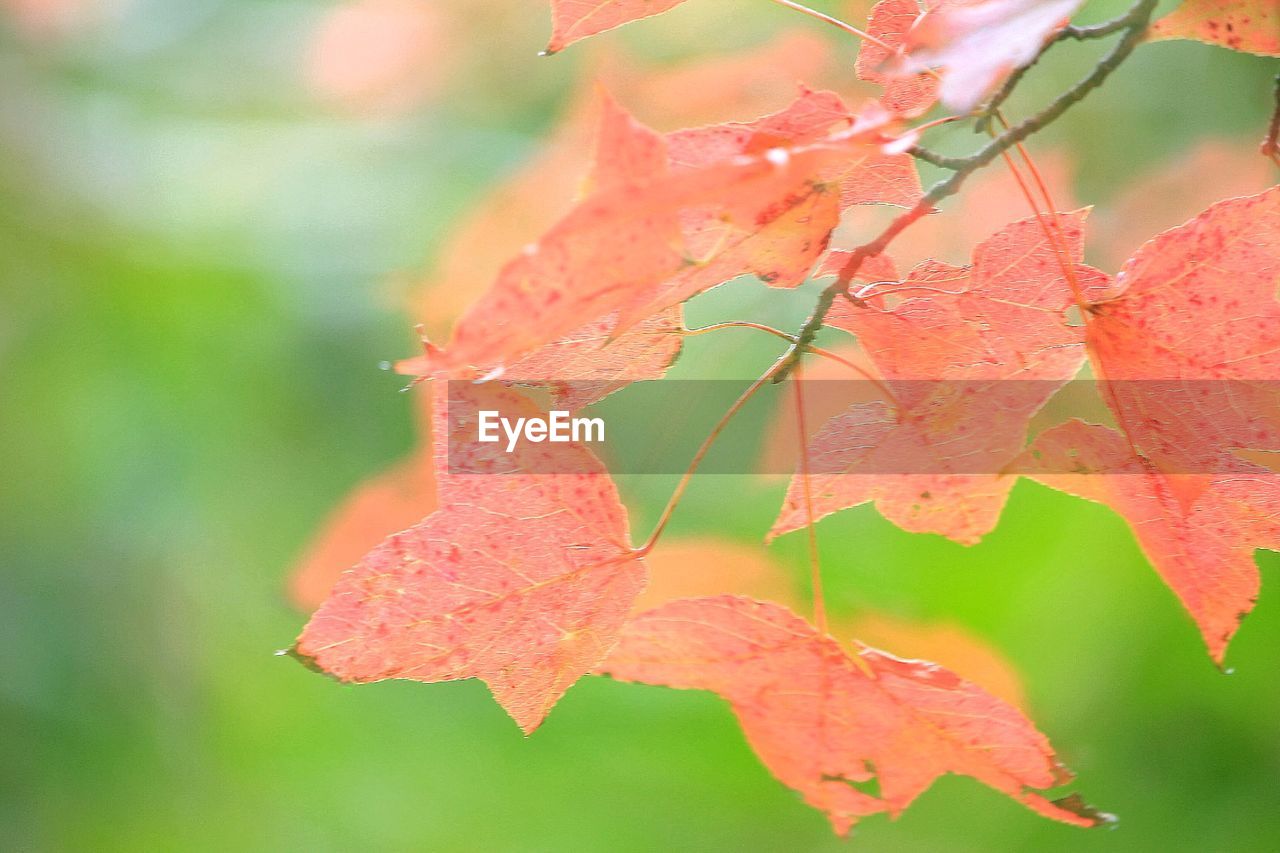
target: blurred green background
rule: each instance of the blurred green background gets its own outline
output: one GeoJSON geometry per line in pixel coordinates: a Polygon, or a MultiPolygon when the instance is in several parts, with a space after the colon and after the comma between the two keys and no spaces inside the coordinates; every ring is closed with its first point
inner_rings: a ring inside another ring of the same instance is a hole
{"type": "MultiPolygon", "coordinates": [[[[0,848],[43,850],[659,850],[1280,850],[1280,557],[1261,552],[1265,592],[1229,650],[1230,675],[1213,668],[1190,621],[1140,555],[1126,526],[1109,511],[1021,482],[998,529],[976,548],[900,532],[863,506],[819,526],[831,606],[960,625],[1001,652],[1023,677],[1028,711],[1078,774],[1077,790],[1121,819],[1115,828],[1087,832],[1048,822],[969,779],[944,778],[897,821],[868,818],[848,843],[761,767],[717,697],[587,679],[572,689],[536,736],[525,740],[478,683],[340,686],[272,653],[289,644],[306,618],[283,595],[287,573],[331,508],[358,483],[414,446],[409,398],[377,363],[412,353],[412,322],[393,284],[422,277],[467,206],[538,149],[596,53],[625,51],[653,67],[754,47],[790,27],[829,41],[850,92],[852,44],[762,0],[699,0],[546,60],[536,57],[550,26],[541,0],[420,0],[451,23],[447,32],[366,29],[337,3],[258,0],[0,0],[0,848]],[[399,44],[399,77],[359,76],[383,51],[359,45],[371,33],[399,44]]],[[[1176,183],[1180,162],[1208,139],[1236,147],[1241,169],[1266,120],[1276,63],[1188,42],[1145,46],[1103,90],[1035,142],[1035,151],[1068,151],[1074,195],[1112,229],[1124,189],[1160,168],[1176,183]]],[[[670,533],[758,542],[779,504],[781,483],[717,478],[697,482],[670,533]]],[[[794,323],[813,293],[777,294],[745,281],[694,304],[694,323],[728,316],[794,323]]],[[[681,375],[748,376],[777,352],[768,340],[698,338],[680,363],[681,375]]],[[[1066,49],[1030,78],[1014,114],[1074,80],[1098,47],[1066,49]]],[[[673,479],[630,477],[622,483],[638,532],[650,527],[673,479]]],[[[760,424],[746,419],[724,437],[729,447],[754,448],[760,424]]],[[[801,543],[783,540],[772,552],[801,578],[801,543]]],[[[1235,179],[1209,169],[1180,175],[1200,187],[1235,179]]],[[[939,136],[939,147],[965,151],[973,138],[962,132],[939,136]]],[[[1120,7],[1099,2],[1083,15],[1097,20],[1120,7]]]]}

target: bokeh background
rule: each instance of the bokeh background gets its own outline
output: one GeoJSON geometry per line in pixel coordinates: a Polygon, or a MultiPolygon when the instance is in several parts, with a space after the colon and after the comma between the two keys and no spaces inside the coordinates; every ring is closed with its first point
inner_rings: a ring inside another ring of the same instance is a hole
{"type": "MultiPolygon", "coordinates": [[[[868,818],[848,843],[761,767],[717,697],[587,679],[572,689],[536,736],[525,740],[478,683],[341,686],[273,653],[289,645],[307,616],[289,576],[354,487],[418,447],[413,398],[378,362],[413,354],[416,321],[439,333],[493,263],[494,246],[535,236],[518,215],[543,216],[536,176],[580,168],[588,152],[571,119],[598,76],[637,114],[663,129],[780,109],[800,77],[860,98],[850,40],[763,0],[692,0],[670,13],[540,59],[550,20],[541,0],[0,0],[0,847],[12,850],[1116,850],[1277,850],[1280,840],[1280,556],[1260,552],[1265,591],[1229,651],[1230,675],[1212,667],[1193,626],[1110,511],[1021,482],[998,529],[976,548],[901,532],[863,506],[819,525],[831,607],[853,626],[969,671],[1020,701],[1079,775],[1077,790],[1121,821],[1091,833],[1051,823],[969,779],[944,778],[898,820],[868,818]],[[494,202],[496,189],[528,173],[538,167],[522,206],[494,202]]],[[[1254,152],[1268,113],[1276,63],[1188,42],[1145,46],[1108,85],[1032,145],[1062,200],[1095,206],[1091,260],[1112,271],[1139,242],[1223,197],[1264,189],[1278,178],[1254,152]]],[[[806,605],[800,541],[758,548],[784,489],[776,479],[699,479],[673,525],[666,570],[693,585],[759,574],[806,605]]],[[[904,253],[963,260],[973,242],[1024,212],[1003,178],[983,178],[904,253]]],[[[690,320],[755,319],[783,325],[801,320],[813,291],[785,295],[744,280],[693,303],[690,320]]],[[[772,341],[731,331],[691,341],[678,376],[749,377],[777,354],[772,341]]],[[[1064,47],[1032,75],[1009,111],[1018,115],[1076,78],[1100,47],[1064,47]]],[[[650,528],[674,478],[629,476],[622,483],[638,536],[650,528]]],[[[727,452],[764,452],[773,413],[757,411],[726,433],[727,452]]],[[[968,132],[938,132],[937,146],[960,153],[976,142],[968,132]]],[[[1099,20],[1120,6],[1099,1],[1081,16],[1099,20]]],[[[818,4],[858,22],[867,8],[818,4]]]]}

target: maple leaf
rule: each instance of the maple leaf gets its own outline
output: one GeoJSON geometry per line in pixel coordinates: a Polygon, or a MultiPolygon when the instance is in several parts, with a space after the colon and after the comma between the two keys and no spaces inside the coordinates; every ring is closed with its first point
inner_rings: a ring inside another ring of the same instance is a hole
{"type": "MultiPolygon", "coordinates": [[[[855,334],[894,398],[887,402],[859,402],[821,428],[809,443],[809,478],[815,519],[871,500],[885,517],[907,531],[937,533],[970,545],[994,528],[1014,479],[1001,473],[1022,451],[1030,419],[1084,364],[1083,330],[1070,324],[1067,311],[1075,302],[1057,251],[1038,219],[1028,218],[1006,226],[974,249],[972,267],[963,268],[929,261],[915,268],[901,285],[878,289],[881,296],[867,295],[861,308],[839,299],[828,316],[828,324],[855,334]],[[901,299],[890,308],[879,307],[882,299],[901,299]]],[[[1081,263],[1085,211],[1056,216],[1078,287],[1091,294],[1102,290],[1106,276],[1081,263]]],[[[804,527],[809,520],[802,479],[794,477],[769,538],[804,527]]]]}
{"type": "Polygon", "coordinates": [[[1006,76],[1034,60],[1050,37],[1063,27],[1084,0],[981,0],[967,3],[941,3],[926,11],[906,35],[899,58],[885,67],[888,73],[909,79],[929,69],[943,69],[938,94],[941,101],[958,112],[968,112],[979,105],[1006,76]]]}
{"type": "MultiPolygon", "coordinates": [[[[648,317],[615,338],[611,335],[618,315],[608,315],[532,352],[501,372],[503,381],[514,384],[549,388],[556,407],[574,411],[597,402],[633,382],[660,379],[679,355],[685,334],[680,306],[675,306],[648,317]]],[[[431,377],[436,373],[431,355],[396,362],[395,371],[408,376],[431,377]]]]}
{"type": "Polygon", "coordinates": [[[657,15],[678,6],[684,0],[551,0],[553,31],[544,54],[549,55],[560,51],[574,42],[636,20],[657,15]]]}
{"type": "Polygon", "coordinates": [[[896,55],[895,51],[904,46],[908,33],[922,14],[921,6],[918,0],[880,0],[870,10],[867,31],[875,40],[862,39],[854,68],[859,78],[880,85],[884,90],[880,102],[891,112],[910,117],[926,112],[938,98],[939,77],[922,70],[904,74],[901,70],[893,70],[890,62],[896,55]]]}
{"type": "MultiPolygon", "coordinates": [[[[650,582],[634,606],[633,614],[638,614],[675,600],[727,594],[769,601],[795,609],[804,603],[785,564],[781,564],[760,547],[709,536],[699,536],[687,539],[662,540],[645,558],[650,582]]],[[[1014,705],[1023,705],[1023,689],[1017,673],[998,651],[962,627],[951,624],[907,619],[875,611],[860,611],[851,615],[839,613],[829,614],[831,636],[856,636],[873,646],[893,649],[901,656],[932,660],[1014,705]]]]}
{"type": "MultiPolygon", "coordinates": [[[[675,305],[643,318],[616,338],[612,332],[618,325],[618,312],[590,322],[530,352],[508,368],[500,363],[480,366],[483,370],[519,384],[551,386],[556,404],[572,410],[594,403],[635,380],[660,378],[679,354],[684,334],[681,308],[675,305]]],[[[584,186],[601,192],[624,186],[631,175],[660,174],[666,167],[667,153],[660,137],[652,133],[637,133],[627,117],[606,97],[601,103],[608,119],[600,127],[598,154],[584,186]]],[[[437,351],[426,341],[424,356],[399,362],[395,369],[402,374],[429,377],[440,374],[437,351]]]]}
{"type": "Polygon", "coordinates": [[[1188,223],[1163,233],[1138,249],[1116,277],[1114,292],[1096,301],[1088,313],[1088,339],[1107,400],[1130,440],[1167,473],[1210,473],[1230,467],[1233,449],[1280,450],[1280,317],[1275,283],[1280,266],[1280,186],[1257,195],[1219,202],[1188,223]]]}
{"type": "Polygon", "coordinates": [[[950,772],[971,776],[1049,817],[1080,826],[1093,826],[1105,818],[1071,800],[1052,802],[1036,792],[1068,781],[1048,742],[1017,709],[932,663],[902,660],[857,643],[853,655],[782,606],[731,596],[678,600],[631,619],[600,672],[625,681],[713,691],[729,701],[753,749],[777,779],[799,792],[808,803],[826,814],[837,832],[844,835],[859,818],[881,812],[897,815],[940,776],[950,772]],[[878,781],[878,792],[867,789],[878,781]]]}
{"type": "Polygon", "coordinates": [[[1214,660],[1220,663],[1241,619],[1252,609],[1261,583],[1253,555],[1256,548],[1280,549],[1280,475],[1242,461],[1231,473],[1168,476],[1149,461],[1135,454],[1123,434],[1104,426],[1073,420],[1039,434],[1019,462],[1017,471],[1054,489],[1109,506],[1129,523],[1144,554],[1194,619],[1214,660]],[[1196,480],[1195,497],[1188,503],[1185,479],[1196,480]]]}
{"type": "Polygon", "coordinates": [[[606,470],[585,447],[578,444],[520,444],[509,455],[497,444],[475,442],[476,414],[481,408],[504,411],[511,416],[538,416],[541,412],[519,393],[495,383],[439,382],[434,427],[440,509],[415,526],[387,538],[341,578],[323,606],[314,614],[297,640],[296,654],[342,680],[357,683],[399,678],[430,682],[480,677],[524,732],[531,733],[566,689],[607,654],[646,577],[643,563],[629,546],[626,514],[606,470]],[[571,470],[577,473],[528,473],[547,470],[571,470]],[[449,412],[441,399],[447,386],[449,412]]]}
{"type": "MultiPolygon", "coordinates": [[[[440,369],[454,370],[507,363],[596,319],[622,308],[615,335],[647,316],[728,279],[753,271],[765,277],[794,279],[800,266],[811,265],[825,248],[832,222],[833,202],[824,202],[833,170],[849,173],[879,152],[884,117],[852,123],[830,135],[725,158],[693,167],[657,168],[653,157],[644,157],[645,171],[611,183],[587,197],[538,240],[505,266],[491,289],[462,317],[439,360],[440,369]],[[685,241],[699,248],[712,238],[711,227],[719,237],[706,255],[690,251],[685,241]],[[786,261],[785,272],[772,266],[786,261]]],[[[667,142],[613,105],[606,105],[602,138],[635,149],[654,149],[667,142]]]]}
{"type": "MultiPolygon", "coordinates": [[[[780,212],[766,211],[766,222],[727,222],[713,207],[683,212],[681,222],[687,255],[700,259],[625,310],[618,323],[623,327],[661,308],[750,271],[772,288],[792,288],[802,283],[826,246],[830,233],[838,224],[840,209],[862,204],[914,205],[922,193],[912,158],[905,154],[886,153],[870,145],[855,157],[830,166],[779,205],[780,212]],[[831,185],[839,188],[838,196],[827,189],[831,185]]],[[[786,151],[786,147],[819,142],[831,134],[849,130],[857,120],[836,94],[803,89],[785,110],[748,122],[732,122],[674,132],[665,137],[672,169],[702,169],[739,158],[786,151]]]]}
{"type": "Polygon", "coordinates": [[[1269,56],[1280,56],[1280,9],[1274,0],[1183,0],[1180,6],[1151,26],[1149,36],[1152,40],[1191,39],[1240,51],[1269,56]]]}

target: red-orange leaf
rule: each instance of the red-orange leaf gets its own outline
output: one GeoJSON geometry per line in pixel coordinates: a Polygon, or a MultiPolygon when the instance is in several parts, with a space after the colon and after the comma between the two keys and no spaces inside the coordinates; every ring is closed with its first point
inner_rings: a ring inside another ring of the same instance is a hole
{"type": "MultiPolygon", "coordinates": [[[[616,338],[612,337],[616,314],[592,322],[530,353],[502,373],[504,381],[525,385],[550,387],[557,408],[575,410],[590,405],[635,381],[660,379],[679,354],[685,333],[681,308],[677,306],[647,317],[616,338]]],[[[406,375],[429,376],[433,372],[430,357],[422,357],[399,362],[395,370],[406,375]]]]}
{"type": "MultiPolygon", "coordinates": [[[[677,599],[729,594],[773,602],[795,608],[802,603],[790,573],[761,547],[708,537],[689,539],[664,539],[645,557],[650,579],[633,612],[638,614],[677,599]]],[[[977,636],[955,624],[907,619],[877,611],[859,612],[852,616],[839,613],[829,614],[832,636],[856,636],[868,644],[893,649],[902,656],[932,660],[1017,707],[1024,704],[1023,690],[1018,674],[1000,652],[977,636]]]]}
{"type": "Polygon", "coordinates": [[[1171,13],[1153,24],[1149,34],[1153,40],[1192,39],[1240,51],[1269,56],[1280,56],[1280,8],[1274,0],[1183,0],[1182,4],[1171,13]]]}
{"type": "Polygon", "coordinates": [[[603,32],[630,22],[662,13],[680,4],[684,0],[551,0],[553,31],[545,53],[549,54],[556,53],[575,41],[603,32]]]}
{"type": "Polygon", "coordinates": [[[868,32],[875,40],[862,40],[855,65],[858,78],[881,85],[885,91],[880,102],[892,112],[907,116],[915,116],[926,111],[936,101],[939,83],[939,77],[923,71],[908,73],[895,72],[887,66],[897,50],[905,44],[908,33],[922,14],[921,4],[917,0],[880,0],[871,10],[867,27],[868,32]]]}
{"type": "MultiPolygon", "coordinates": [[[[843,127],[828,135],[711,159],[693,166],[659,167],[653,156],[618,160],[644,164],[639,171],[610,179],[504,268],[493,286],[460,320],[438,366],[448,370],[511,364],[519,357],[621,308],[616,334],[653,313],[681,302],[702,290],[748,272],[792,282],[821,255],[834,222],[836,199],[829,183],[880,154],[880,118],[855,124],[846,116],[843,127]]],[[[666,141],[607,103],[602,134],[606,146],[621,146],[629,151],[654,149],[666,141]]],[[[613,163],[613,152],[604,149],[598,160],[613,163]]]]}
{"type": "Polygon", "coordinates": [[[498,444],[476,443],[475,414],[481,407],[529,417],[541,414],[529,401],[500,384],[447,384],[452,418],[438,400],[434,429],[441,508],[417,525],[388,538],[342,578],[298,638],[296,652],[343,681],[363,682],[400,678],[431,682],[480,677],[526,734],[536,728],[565,689],[604,658],[644,582],[644,566],[629,546],[626,515],[610,477],[584,446],[519,443],[510,455],[498,444]],[[583,472],[571,474],[530,474],[553,468],[583,472]]]}
{"type": "MultiPolygon", "coordinates": [[[[909,531],[938,533],[969,545],[994,528],[1014,480],[1002,473],[1024,447],[1028,422],[1058,388],[1077,373],[1084,360],[1081,329],[1070,324],[1067,311],[1074,301],[1057,253],[1040,222],[1032,217],[1007,226],[974,249],[972,267],[962,268],[934,262],[921,263],[900,285],[864,287],[861,307],[839,299],[828,316],[829,324],[854,333],[893,393],[893,401],[858,403],[823,427],[810,443],[810,488],[817,518],[871,500],[887,519],[909,531]]],[[[1101,289],[1106,276],[1081,264],[1084,211],[1057,216],[1077,284],[1091,294],[1101,289]]],[[[808,523],[801,481],[794,479],[771,537],[797,529],[808,523]]]]}
{"type": "Polygon", "coordinates": [[[1128,522],[1146,556],[1193,617],[1215,661],[1221,662],[1228,643],[1242,618],[1251,610],[1261,584],[1253,553],[1256,548],[1280,549],[1280,475],[1247,463],[1239,463],[1234,473],[1167,476],[1146,460],[1135,456],[1123,435],[1109,428],[1074,420],[1038,435],[1018,466],[1020,472],[1055,489],[1107,505],[1128,522]],[[1187,502],[1188,492],[1196,496],[1187,502]]]}
{"type": "MultiPolygon", "coordinates": [[[[914,205],[922,193],[912,158],[905,154],[887,154],[869,145],[856,156],[831,166],[778,204],[779,212],[767,211],[765,221],[728,223],[713,207],[683,212],[681,224],[688,257],[698,259],[649,295],[641,297],[621,314],[621,326],[746,272],[752,272],[772,288],[793,288],[805,280],[838,222],[840,208],[860,204],[914,205]],[[829,187],[838,187],[838,196],[829,187]]],[[[856,120],[837,94],[804,89],[785,110],[750,122],[732,122],[674,132],[665,136],[672,169],[704,169],[740,157],[786,151],[786,146],[801,146],[849,129],[856,120]]]]}
{"type": "Polygon", "coordinates": [[[729,701],[752,747],[774,775],[827,815],[836,831],[844,835],[859,818],[881,812],[899,814],[938,777],[950,772],[971,776],[1050,817],[1081,826],[1093,826],[1104,817],[1079,806],[1073,797],[1055,804],[1037,792],[1068,780],[1049,743],[1017,709],[934,664],[899,659],[857,643],[853,655],[785,608],[744,598],[723,596],[675,601],[637,616],[624,628],[619,643],[599,671],[622,680],[713,691],[729,701]]]}
{"type": "Polygon", "coordinates": [[[1107,380],[1107,396],[1121,426],[1140,450],[1168,472],[1210,473],[1224,469],[1234,449],[1280,450],[1280,307],[1275,286],[1280,269],[1280,190],[1280,186],[1258,195],[1220,202],[1184,225],[1165,232],[1138,249],[1116,277],[1116,292],[1091,309],[1087,332],[1099,374],[1107,380]]]}

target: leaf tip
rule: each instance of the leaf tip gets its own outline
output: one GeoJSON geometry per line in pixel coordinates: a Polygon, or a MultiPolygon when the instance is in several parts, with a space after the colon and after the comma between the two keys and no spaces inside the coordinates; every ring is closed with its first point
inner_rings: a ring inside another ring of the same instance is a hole
{"type": "Polygon", "coordinates": [[[337,681],[341,680],[323,668],[314,657],[300,650],[296,642],[292,645],[283,649],[279,649],[274,652],[274,656],[291,658],[310,671],[323,675],[337,681]]]}
{"type": "Polygon", "coordinates": [[[1077,793],[1073,793],[1051,801],[1053,806],[1079,818],[1081,822],[1090,827],[1109,826],[1113,827],[1118,824],[1118,818],[1113,814],[1101,811],[1091,806],[1077,793]]]}

